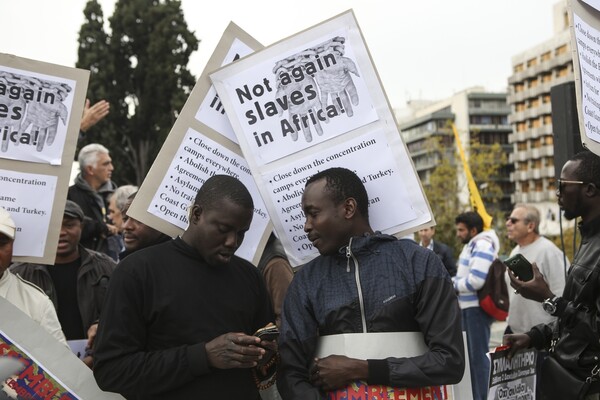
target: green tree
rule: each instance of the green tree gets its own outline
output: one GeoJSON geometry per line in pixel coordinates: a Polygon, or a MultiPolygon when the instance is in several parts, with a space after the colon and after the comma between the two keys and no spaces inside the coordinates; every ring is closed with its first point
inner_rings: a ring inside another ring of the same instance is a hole
{"type": "MultiPolygon", "coordinates": [[[[453,140],[441,140],[442,136],[429,138],[426,147],[437,160],[437,165],[432,171],[427,182],[422,183],[436,221],[436,238],[452,247],[457,257],[462,247],[455,235],[455,217],[460,213],[472,209],[470,204],[460,204],[458,194],[463,188],[458,186],[458,173],[464,173],[462,168],[458,168],[460,160],[456,146],[453,140]]],[[[471,138],[467,159],[474,179],[480,188],[480,192],[488,213],[493,217],[493,227],[496,231],[501,242],[502,253],[510,247],[506,234],[506,228],[504,222],[504,212],[498,207],[503,193],[496,180],[501,170],[502,165],[506,163],[506,154],[499,144],[487,145],[481,144],[476,133],[471,138]]]]}
{"type": "Polygon", "coordinates": [[[455,235],[455,227],[454,220],[460,211],[457,195],[458,189],[455,149],[444,146],[439,138],[430,138],[426,146],[429,150],[433,152],[433,157],[437,158],[437,164],[435,168],[429,176],[429,180],[424,185],[424,190],[436,221],[436,239],[447,244],[456,251],[458,247],[455,235]]]}
{"type": "Polygon", "coordinates": [[[199,43],[193,32],[189,31],[185,21],[180,0],[120,0],[116,2],[114,14],[109,19],[111,31],[104,42],[102,33],[94,33],[93,29],[105,32],[101,27],[102,11],[96,0],[89,0],[85,10],[86,21],[80,32],[80,46],[78,66],[91,69],[93,74],[89,97],[96,99],[106,98],[111,104],[111,111],[101,132],[94,136],[86,139],[86,143],[97,141],[110,148],[115,167],[115,179],[119,184],[130,183],[141,184],[196,81],[187,67],[190,56],[197,48],[199,43]]]}
{"type": "Polygon", "coordinates": [[[500,254],[507,254],[512,246],[510,240],[506,237],[505,212],[501,207],[501,200],[503,196],[503,191],[498,182],[502,168],[507,162],[507,155],[500,144],[496,143],[489,145],[480,142],[478,133],[472,133],[471,137],[468,162],[475,181],[480,189],[480,194],[484,203],[486,210],[492,217],[492,227],[496,232],[500,240],[500,254]]]}

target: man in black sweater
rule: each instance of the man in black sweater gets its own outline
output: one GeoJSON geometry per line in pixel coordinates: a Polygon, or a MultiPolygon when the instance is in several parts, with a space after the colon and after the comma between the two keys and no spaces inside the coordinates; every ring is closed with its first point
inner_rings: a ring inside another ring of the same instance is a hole
{"type": "Polygon", "coordinates": [[[120,263],[112,277],[96,341],[96,361],[94,374],[101,389],[120,393],[130,399],[208,399],[213,398],[258,400],[259,396],[252,370],[267,359],[265,347],[272,345],[252,336],[253,332],[274,320],[268,293],[258,270],[250,263],[234,255],[251,223],[254,208],[250,193],[239,180],[225,175],[215,175],[206,181],[197,194],[191,213],[189,226],[182,237],[132,253],[120,263]]]}

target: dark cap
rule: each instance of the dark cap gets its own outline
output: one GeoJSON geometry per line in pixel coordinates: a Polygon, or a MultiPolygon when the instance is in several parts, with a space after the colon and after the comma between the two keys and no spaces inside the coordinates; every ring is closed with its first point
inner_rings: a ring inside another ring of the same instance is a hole
{"type": "Polygon", "coordinates": [[[84,218],[84,214],[80,206],[76,203],[68,199],[65,206],[64,215],[72,218],[76,218],[83,222],[84,218]]]}

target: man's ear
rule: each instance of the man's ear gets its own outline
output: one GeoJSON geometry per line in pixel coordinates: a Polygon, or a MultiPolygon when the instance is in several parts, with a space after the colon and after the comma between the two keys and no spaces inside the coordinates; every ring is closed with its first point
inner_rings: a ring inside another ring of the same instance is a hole
{"type": "Polygon", "coordinates": [[[474,227],[469,230],[470,237],[472,238],[478,234],[479,233],[481,233],[476,230],[478,229],[474,227]]]}
{"type": "Polygon", "coordinates": [[[85,174],[89,176],[93,176],[94,170],[94,166],[90,165],[87,165],[85,168],[85,174]]]}
{"type": "Polygon", "coordinates": [[[358,208],[356,200],[354,198],[350,197],[351,198],[347,198],[344,202],[344,217],[347,219],[352,219],[356,213],[358,208]]]}
{"type": "Polygon", "coordinates": [[[600,189],[593,183],[589,183],[586,185],[585,192],[586,196],[591,197],[597,196],[600,195],[600,189]]]}
{"type": "Polygon", "coordinates": [[[190,210],[190,223],[197,223],[200,218],[201,215],[203,210],[201,206],[197,204],[193,204],[190,210]]]}

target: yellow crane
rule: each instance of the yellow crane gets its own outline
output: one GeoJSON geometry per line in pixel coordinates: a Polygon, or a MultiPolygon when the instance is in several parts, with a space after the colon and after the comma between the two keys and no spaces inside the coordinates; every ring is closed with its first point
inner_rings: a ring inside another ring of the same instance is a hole
{"type": "Polygon", "coordinates": [[[487,230],[491,228],[492,220],[493,218],[487,212],[481,197],[477,186],[474,180],[470,169],[455,125],[451,123],[452,128],[459,153],[466,176],[468,185],[470,202],[475,212],[476,212],[482,217],[484,225],[484,230],[487,230]]]}

